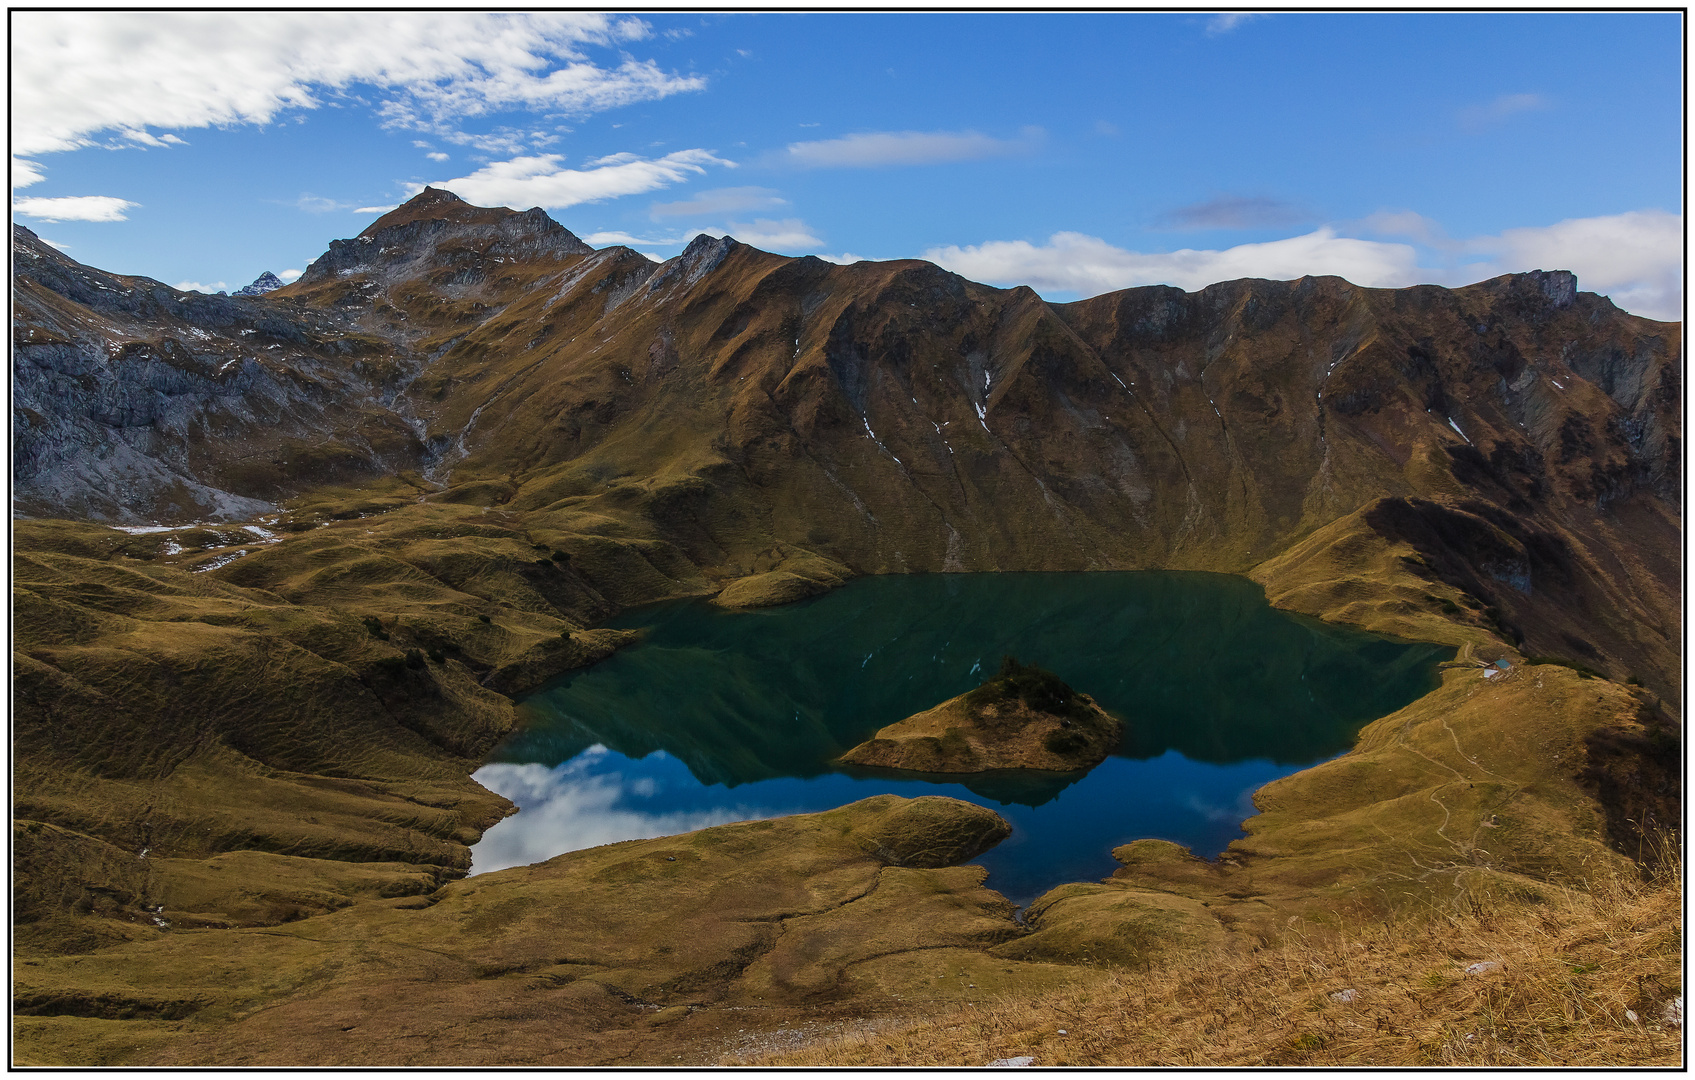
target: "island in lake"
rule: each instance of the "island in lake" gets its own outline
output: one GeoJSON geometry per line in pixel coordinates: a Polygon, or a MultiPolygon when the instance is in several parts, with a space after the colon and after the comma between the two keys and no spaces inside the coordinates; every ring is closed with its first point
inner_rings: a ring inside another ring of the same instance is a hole
{"type": "Polygon", "coordinates": [[[1031,769],[1061,772],[1084,771],[1100,763],[1121,742],[1123,724],[1098,706],[1090,696],[1077,692],[1050,671],[1034,666],[1024,666],[1011,655],[1004,657],[998,674],[977,688],[883,728],[838,758],[841,763],[931,773],[971,773],[1002,769],[1031,769]]]}

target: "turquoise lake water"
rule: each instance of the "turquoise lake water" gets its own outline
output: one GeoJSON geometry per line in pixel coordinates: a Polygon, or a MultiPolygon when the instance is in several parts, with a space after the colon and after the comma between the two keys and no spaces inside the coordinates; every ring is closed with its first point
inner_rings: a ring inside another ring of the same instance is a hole
{"type": "Polygon", "coordinates": [[[1234,576],[1170,572],[900,575],[861,578],[820,597],[776,608],[728,613],[702,601],[670,602],[627,611],[609,626],[643,629],[644,641],[545,686],[522,703],[523,726],[499,746],[476,778],[521,807],[473,847],[474,874],[617,840],[676,833],[728,821],[826,809],[880,793],[950,795],[992,807],[1014,826],[1013,836],[975,861],[991,871],[987,884],[1022,904],[1063,881],[1099,879],[1113,872],[1112,847],[1142,837],[1168,838],[1210,858],[1240,835],[1258,786],[1347,750],[1361,724],[1399,708],[1437,686],[1435,665],[1453,654],[1448,647],[1391,640],[1272,609],[1256,583],[1234,576]],[[1126,723],[1118,752],[1086,774],[927,775],[834,766],[830,760],[884,726],[978,685],[1005,654],[1050,669],[1126,723]]]}

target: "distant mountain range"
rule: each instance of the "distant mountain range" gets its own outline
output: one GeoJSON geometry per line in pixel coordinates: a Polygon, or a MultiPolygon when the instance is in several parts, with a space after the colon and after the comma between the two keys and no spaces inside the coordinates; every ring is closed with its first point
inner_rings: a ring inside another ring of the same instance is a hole
{"type": "Polygon", "coordinates": [[[472,207],[446,191],[427,189],[350,240],[338,240],[291,286],[268,274],[234,297],[207,297],[79,265],[15,225],[14,504],[20,513],[138,522],[249,516],[321,485],[356,485],[404,472],[515,511],[581,504],[635,522],[709,569],[744,543],[791,543],[858,571],[1168,567],[1242,571],[1346,515],[1371,514],[1374,530],[1459,565],[1481,599],[1560,649],[1600,659],[1638,652],[1649,581],[1673,581],[1681,483],[1681,327],[1627,315],[1562,271],[1518,273],[1464,288],[1364,289],[1334,277],[1223,282],[1196,293],[1155,285],[1054,305],[1027,288],[992,289],[917,260],[833,265],[703,236],[661,265],[624,246],[594,250],[542,212],[472,207]],[[1619,552],[1644,552],[1651,565],[1619,567],[1619,552]],[[1595,623],[1619,625],[1596,642],[1595,623]]]}

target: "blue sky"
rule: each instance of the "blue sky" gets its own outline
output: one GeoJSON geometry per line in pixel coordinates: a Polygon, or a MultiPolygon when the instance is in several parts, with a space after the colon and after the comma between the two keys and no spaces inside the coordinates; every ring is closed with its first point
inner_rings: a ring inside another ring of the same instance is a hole
{"type": "Polygon", "coordinates": [[[620,241],[664,259],[699,232],[727,233],[769,250],[839,259],[925,257],[993,285],[1030,284],[1055,301],[1156,281],[1192,289],[1233,277],[1336,273],[1364,285],[1461,284],[1509,271],[1563,268],[1640,315],[1682,317],[1682,17],[1655,13],[1162,14],[642,14],[638,16],[286,12],[263,13],[12,13],[13,216],[85,263],[189,286],[238,288],[265,270],[296,270],[429,182],[485,205],[539,206],[597,247],[620,241]]]}

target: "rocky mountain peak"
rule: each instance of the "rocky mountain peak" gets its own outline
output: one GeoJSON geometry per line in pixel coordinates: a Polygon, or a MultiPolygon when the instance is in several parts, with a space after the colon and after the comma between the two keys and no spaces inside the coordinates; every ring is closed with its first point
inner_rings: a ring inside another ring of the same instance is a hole
{"type": "Polygon", "coordinates": [[[451,192],[440,188],[426,187],[411,199],[380,217],[361,233],[361,237],[373,236],[395,228],[419,222],[438,222],[460,225],[488,225],[519,219],[539,224],[543,222],[556,228],[561,228],[538,207],[521,213],[505,207],[481,207],[470,204],[451,192]]]}
{"type": "Polygon", "coordinates": [[[467,205],[463,200],[449,190],[427,186],[407,204],[417,206],[448,204],[467,205]]]}
{"type": "Polygon", "coordinates": [[[361,276],[389,285],[451,267],[465,285],[483,274],[466,261],[505,260],[545,257],[556,258],[591,254],[594,250],[538,207],[520,212],[504,207],[476,207],[445,190],[426,187],[420,194],[376,220],[355,238],[332,241],[328,251],[303,273],[300,283],[309,286],[338,278],[361,276]]]}
{"type": "Polygon", "coordinates": [[[650,279],[647,290],[651,293],[674,281],[680,280],[686,285],[691,285],[723,263],[733,250],[743,245],[729,236],[715,237],[703,233],[696,236],[680,255],[666,261],[650,279]]]}
{"type": "Polygon", "coordinates": [[[232,295],[241,296],[257,296],[274,290],[283,287],[284,283],[273,273],[267,270],[247,286],[235,291],[232,295]]]}

